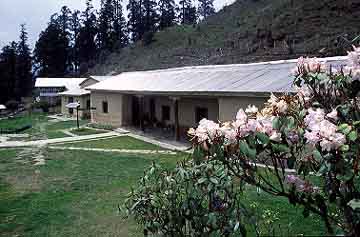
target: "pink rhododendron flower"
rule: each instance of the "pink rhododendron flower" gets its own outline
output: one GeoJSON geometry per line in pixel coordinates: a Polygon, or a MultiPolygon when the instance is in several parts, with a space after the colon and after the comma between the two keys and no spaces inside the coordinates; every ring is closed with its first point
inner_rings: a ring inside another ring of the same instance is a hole
{"type": "Polygon", "coordinates": [[[287,103],[285,102],[287,101],[281,100],[277,103],[277,104],[276,106],[278,110],[278,112],[283,113],[285,113],[287,111],[288,107],[287,103]]]}
{"type": "Polygon", "coordinates": [[[258,108],[254,105],[249,105],[245,111],[245,112],[250,114],[254,114],[258,112],[258,108]]]}
{"type": "Polygon", "coordinates": [[[338,119],[338,113],[336,109],[333,109],[332,112],[329,113],[325,116],[327,117],[334,120],[335,121],[339,120],[338,119]]]}

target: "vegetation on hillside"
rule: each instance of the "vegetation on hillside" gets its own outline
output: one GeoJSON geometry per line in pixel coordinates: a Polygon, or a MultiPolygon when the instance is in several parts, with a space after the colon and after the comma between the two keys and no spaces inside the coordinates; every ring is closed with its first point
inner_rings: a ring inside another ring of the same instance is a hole
{"type": "Polygon", "coordinates": [[[303,1],[287,0],[238,0],[233,4],[224,8],[219,12],[196,25],[178,25],[164,30],[155,34],[153,43],[146,46],[140,42],[138,42],[118,51],[114,52],[91,70],[91,74],[112,74],[124,71],[154,69],[193,65],[218,64],[226,64],[295,58],[301,55],[322,56],[345,55],[352,45],[359,43],[360,27],[360,18],[358,14],[360,10],[360,2],[356,0],[346,0],[342,1],[332,0],[319,1],[307,0],[303,1]]]}

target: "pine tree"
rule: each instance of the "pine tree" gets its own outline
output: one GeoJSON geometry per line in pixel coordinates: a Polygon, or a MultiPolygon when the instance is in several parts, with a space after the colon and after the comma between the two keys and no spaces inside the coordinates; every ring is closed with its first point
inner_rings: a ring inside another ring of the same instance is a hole
{"type": "Polygon", "coordinates": [[[87,72],[88,68],[94,65],[97,49],[95,39],[97,32],[97,20],[92,2],[92,0],[87,0],[86,4],[86,8],[84,12],[83,12],[81,16],[82,20],[82,26],[80,30],[79,35],[77,38],[77,43],[79,50],[80,72],[81,74],[87,72]]]}
{"type": "Polygon", "coordinates": [[[0,89],[1,93],[0,94],[1,102],[4,103],[11,99],[15,99],[16,73],[17,48],[18,47],[16,42],[11,42],[10,44],[6,46],[2,49],[2,53],[0,55],[0,76],[1,74],[0,81],[0,89]]]}
{"type": "Polygon", "coordinates": [[[143,15],[144,21],[143,19],[144,28],[144,32],[155,32],[157,28],[158,16],[156,9],[157,5],[157,2],[153,0],[143,0],[143,15]]]}
{"type": "Polygon", "coordinates": [[[144,33],[143,24],[142,2],[142,1],[143,0],[129,0],[127,7],[128,13],[129,11],[128,18],[128,28],[131,35],[131,37],[133,41],[137,41],[141,39],[144,33]]]}
{"type": "Polygon", "coordinates": [[[17,49],[16,70],[16,88],[15,93],[17,96],[17,98],[30,95],[33,87],[32,68],[32,63],[31,52],[28,43],[28,34],[26,30],[25,24],[22,24],[21,27],[19,41],[17,45],[17,49]]]}
{"type": "Polygon", "coordinates": [[[46,29],[40,33],[39,39],[36,43],[34,53],[34,57],[37,64],[38,69],[41,76],[55,77],[62,77],[68,73],[69,53],[69,40],[64,33],[64,27],[60,22],[57,14],[52,16],[50,21],[46,29]]]}
{"type": "Polygon", "coordinates": [[[80,11],[77,10],[73,12],[71,16],[70,26],[71,30],[71,59],[73,67],[73,72],[76,74],[78,74],[79,69],[80,65],[79,52],[79,40],[78,40],[80,32],[81,27],[80,18],[79,20],[80,11]]]}
{"type": "Polygon", "coordinates": [[[98,44],[100,49],[105,50],[109,50],[113,48],[114,43],[112,37],[113,29],[114,9],[113,0],[102,0],[101,3],[101,7],[99,15],[98,32],[98,44]]]}
{"type": "Polygon", "coordinates": [[[114,7],[113,26],[114,31],[113,34],[113,41],[115,41],[116,46],[120,48],[121,48],[125,47],[128,43],[128,37],[127,24],[125,18],[123,14],[123,9],[121,4],[121,0],[113,0],[114,7]]]}
{"type": "Polygon", "coordinates": [[[176,13],[175,9],[176,9],[175,1],[173,0],[159,0],[159,7],[160,15],[159,26],[160,30],[175,25],[176,21],[176,13]]]}
{"type": "Polygon", "coordinates": [[[179,12],[180,12],[179,17],[181,24],[196,24],[197,20],[197,15],[196,8],[193,4],[192,0],[180,0],[179,5],[180,5],[179,12]]]}
{"type": "Polygon", "coordinates": [[[199,5],[198,10],[199,15],[203,17],[203,19],[205,19],[210,16],[214,14],[215,13],[215,9],[213,4],[214,0],[197,0],[199,1],[199,5]]]}

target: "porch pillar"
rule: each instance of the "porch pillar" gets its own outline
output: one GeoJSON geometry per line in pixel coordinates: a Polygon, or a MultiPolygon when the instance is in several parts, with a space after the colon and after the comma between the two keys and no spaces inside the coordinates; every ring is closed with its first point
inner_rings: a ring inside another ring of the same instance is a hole
{"type": "Polygon", "coordinates": [[[144,96],[142,95],[137,95],[137,97],[139,101],[139,126],[142,131],[145,132],[144,121],[144,96]]]}
{"type": "Polygon", "coordinates": [[[174,137],[176,141],[179,141],[180,139],[180,134],[179,117],[179,97],[171,97],[174,103],[174,123],[175,121],[174,128],[174,132],[175,136],[174,137]]]}

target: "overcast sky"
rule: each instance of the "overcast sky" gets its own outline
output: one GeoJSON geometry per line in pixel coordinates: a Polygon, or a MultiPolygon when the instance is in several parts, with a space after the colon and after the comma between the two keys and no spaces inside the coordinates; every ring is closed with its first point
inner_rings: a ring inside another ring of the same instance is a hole
{"type": "MultiPolygon", "coordinates": [[[[14,40],[17,41],[18,39],[20,24],[25,23],[29,34],[30,43],[32,48],[37,39],[39,34],[46,26],[50,17],[54,13],[59,12],[62,6],[67,5],[69,8],[83,10],[85,7],[86,0],[0,0],[0,49],[9,42],[14,40]]],[[[236,0],[215,0],[214,4],[217,10],[221,9],[225,5],[229,5],[236,0]]],[[[93,0],[93,3],[96,9],[99,9],[100,0],[93,0]]],[[[127,4],[127,0],[124,0],[124,4],[127,4]]]]}

